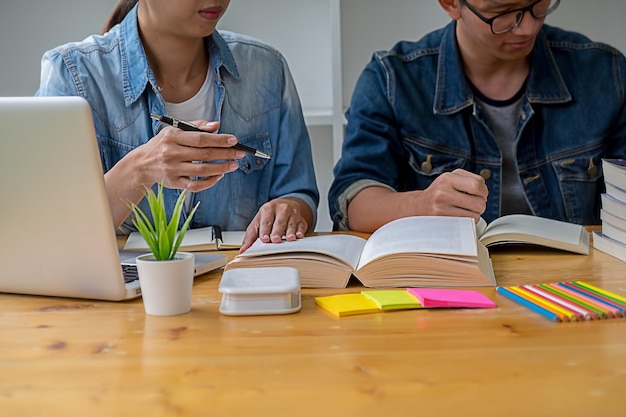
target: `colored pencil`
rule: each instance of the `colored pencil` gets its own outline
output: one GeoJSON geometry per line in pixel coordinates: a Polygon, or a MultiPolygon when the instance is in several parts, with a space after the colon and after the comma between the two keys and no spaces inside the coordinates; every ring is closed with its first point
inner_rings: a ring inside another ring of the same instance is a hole
{"type": "Polygon", "coordinates": [[[580,281],[576,281],[571,283],[573,284],[585,288],[595,293],[602,295],[611,299],[617,302],[626,306],[626,298],[594,286],[585,282],[580,281]]]}
{"type": "Polygon", "coordinates": [[[576,293],[587,297],[602,305],[616,309],[619,313],[618,317],[623,317],[626,312],[626,308],[606,298],[593,293],[582,288],[576,286],[571,283],[564,282],[557,285],[565,287],[576,293]]]}
{"type": "Polygon", "coordinates": [[[533,292],[537,295],[541,297],[549,300],[561,305],[566,308],[570,310],[578,316],[578,320],[590,320],[593,318],[589,311],[566,300],[561,299],[552,294],[547,292],[536,286],[532,285],[524,285],[523,288],[529,291],[533,292]]]}
{"type": "Polygon", "coordinates": [[[578,293],[569,288],[561,283],[554,284],[550,286],[564,293],[565,293],[574,301],[581,305],[585,306],[594,307],[604,312],[607,318],[614,317],[622,317],[621,311],[612,306],[601,303],[583,294],[578,293]]]}
{"type": "Polygon", "coordinates": [[[613,315],[606,309],[590,304],[584,300],[569,293],[567,290],[560,288],[554,284],[539,284],[540,287],[558,295],[564,298],[583,306],[596,312],[599,316],[599,318],[607,318],[613,315]]]}
{"type": "Polygon", "coordinates": [[[560,317],[556,314],[537,305],[517,295],[503,287],[497,287],[497,292],[514,301],[551,320],[557,322],[561,321],[560,317]]]}
{"type": "Polygon", "coordinates": [[[571,289],[585,294],[591,297],[599,300],[609,304],[620,310],[626,311],[626,306],[615,300],[608,297],[592,291],[588,289],[583,286],[578,285],[574,282],[567,282],[562,284],[566,285],[571,289]]]}
{"type": "Polygon", "coordinates": [[[573,281],[544,284],[536,284],[502,287],[496,287],[499,293],[554,321],[577,321],[619,317],[626,317],[626,298],[602,289],[582,281],[573,281]]]}
{"type": "Polygon", "coordinates": [[[539,305],[545,309],[553,312],[561,317],[561,321],[576,321],[577,319],[576,315],[570,311],[552,302],[544,300],[527,291],[517,286],[509,287],[508,289],[518,295],[534,303],[539,305]]]}
{"type": "Polygon", "coordinates": [[[577,302],[564,296],[561,292],[556,291],[547,286],[547,284],[537,284],[534,286],[545,292],[550,294],[557,299],[559,303],[568,303],[575,304],[579,308],[585,311],[590,315],[590,319],[602,319],[603,317],[602,313],[595,309],[590,308],[583,304],[577,302]]]}

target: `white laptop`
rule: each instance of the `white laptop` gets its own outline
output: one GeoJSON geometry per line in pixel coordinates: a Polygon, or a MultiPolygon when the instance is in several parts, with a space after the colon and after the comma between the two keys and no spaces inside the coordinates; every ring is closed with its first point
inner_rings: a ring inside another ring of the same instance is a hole
{"type": "MultiPolygon", "coordinates": [[[[77,97],[0,97],[0,241],[0,292],[107,300],[117,301],[141,296],[134,261],[135,253],[119,252],[105,187],[90,107],[84,99],[77,97]],[[122,263],[126,271],[127,283],[122,270],[122,263]]],[[[225,265],[227,258],[221,254],[196,254],[196,275],[225,265]]]]}

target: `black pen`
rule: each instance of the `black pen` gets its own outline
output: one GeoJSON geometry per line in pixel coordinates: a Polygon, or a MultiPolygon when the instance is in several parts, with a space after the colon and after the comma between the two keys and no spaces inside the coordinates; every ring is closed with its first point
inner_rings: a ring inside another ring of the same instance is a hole
{"type": "Polygon", "coordinates": [[[217,251],[218,250],[220,250],[220,244],[221,244],[223,240],[222,235],[222,231],[221,227],[217,225],[213,225],[212,227],[211,225],[212,231],[212,239],[215,243],[217,251]]]}
{"type": "MultiPolygon", "coordinates": [[[[209,133],[189,123],[175,118],[162,115],[151,114],[151,118],[152,118],[168,125],[173,126],[182,130],[189,131],[209,133]]],[[[238,143],[233,146],[234,148],[264,159],[270,159],[272,158],[268,155],[251,147],[238,143]]]]}

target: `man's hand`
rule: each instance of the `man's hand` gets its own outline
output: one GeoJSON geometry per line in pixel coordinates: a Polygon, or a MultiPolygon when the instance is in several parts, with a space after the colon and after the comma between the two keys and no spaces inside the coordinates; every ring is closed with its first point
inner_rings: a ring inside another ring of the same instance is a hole
{"type": "Polygon", "coordinates": [[[358,193],[350,202],[348,206],[348,217],[350,230],[365,232],[372,232],[381,226],[395,219],[412,216],[447,216],[470,217],[477,222],[486,208],[488,189],[482,177],[461,169],[457,169],[451,172],[443,173],[433,181],[429,187],[424,190],[419,190],[404,192],[395,192],[382,187],[369,187],[358,193]]]}
{"type": "MultiPolygon", "coordinates": [[[[461,169],[457,169],[451,172],[444,173],[437,177],[429,187],[423,191],[406,194],[411,195],[405,202],[414,207],[413,211],[419,211],[420,215],[454,216],[461,217],[471,217],[477,222],[486,208],[488,189],[483,178],[480,176],[461,169]]],[[[405,207],[410,212],[411,208],[405,207]]]]}

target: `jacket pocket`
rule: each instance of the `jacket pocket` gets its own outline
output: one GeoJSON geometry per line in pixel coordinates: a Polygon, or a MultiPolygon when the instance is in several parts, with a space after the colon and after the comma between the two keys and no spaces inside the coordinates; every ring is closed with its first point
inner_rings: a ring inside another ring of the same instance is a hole
{"type": "Polygon", "coordinates": [[[466,168],[467,164],[467,158],[462,155],[456,150],[448,149],[437,146],[430,147],[412,141],[404,140],[403,146],[408,158],[408,163],[411,169],[416,175],[414,187],[418,189],[423,189],[427,187],[441,174],[446,172],[450,172],[458,168],[466,168]]]}
{"type": "Polygon", "coordinates": [[[551,164],[557,176],[568,221],[580,224],[597,224],[599,220],[599,197],[602,185],[601,154],[597,153],[587,153],[556,160],[551,164]]]}

